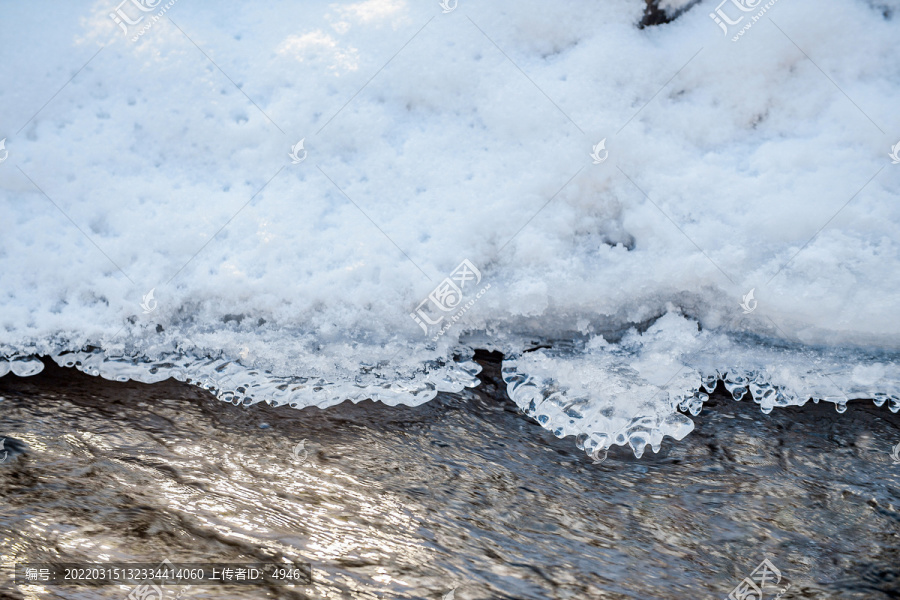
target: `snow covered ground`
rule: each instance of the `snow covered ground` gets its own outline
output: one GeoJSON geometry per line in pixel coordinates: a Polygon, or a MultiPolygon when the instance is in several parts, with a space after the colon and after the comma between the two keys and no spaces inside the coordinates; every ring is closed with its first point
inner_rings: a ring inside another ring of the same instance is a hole
{"type": "Polygon", "coordinates": [[[780,404],[900,393],[898,346],[900,294],[900,111],[899,1],[705,0],[663,25],[640,28],[643,0],[473,3],[467,0],[271,3],[128,0],[124,2],[0,3],[0,240],[0,356],[54,355],[64,364],[91,363],[91,372],[150,380],[169,374],[202,381],[231,397],[271,400],[275,388],[297,406],[368,397],[411,404],[476,381],[470,352],[477,347],[506,352],[512,387],[530,377],[531,392],[511,395],[526,409],[536,396],[546,404],[545,426],[605,443],[640,423],[654,435],[687,433],[674,407],[711,375],[764,395],[740,377],[772,383],[780,404]],[[237,368],[241,385],[215,377],[237,368]],[[586,410],[569,415],[574,393],[586,410]],[[608,411],[605,422],[584,415],[608,411]],[[538,344],[554,348],[521,355],[538,344]]]}

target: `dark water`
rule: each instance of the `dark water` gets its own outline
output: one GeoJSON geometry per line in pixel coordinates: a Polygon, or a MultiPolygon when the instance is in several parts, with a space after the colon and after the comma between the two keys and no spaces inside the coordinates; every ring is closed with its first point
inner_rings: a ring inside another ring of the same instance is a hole
{"type": "MultiPolygon", "coordinates": [[[[0,467],[0,550],[5,566],[17,561],[250,562],[284,558],[312,563],[314,586],[293,588],[217,587],[166,588],[171,598],[330,598],[442,598],[456,587],[455,599],[723,598],[767,556],[781,573],[782,598],[900,598],[900,465],[891,461],[890,448],[900,442],[900,415],[857,401],[841,416],[829,405],[777,410],[765,417],[751,401],[735,402],[717,394],[696,420],[697,429],[680,443],[667,439],[660,454],[637,459],[617,447],[598,465],[576,450],[573,438],[558,440],[518,413],[499,386],[498,365],[485,359],[484,386],[461,395],[442,395],[425,406],[392,408],[368,402],[325,410],[230,406],[187,384],[114,383],[50,365],[37,377],[0,379],[0,433],[12,451],[0,467]]],[[[0,598],[126,598],[129,588],[15,587],[8,566],[0,574],[0,598]]]]}

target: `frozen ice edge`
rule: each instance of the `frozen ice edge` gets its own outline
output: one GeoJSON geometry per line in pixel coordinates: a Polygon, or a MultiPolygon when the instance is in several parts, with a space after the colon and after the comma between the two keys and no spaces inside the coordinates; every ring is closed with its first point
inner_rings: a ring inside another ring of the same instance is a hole
{"type": "Polygon", "coordinates": [[[860,396],[816,396],[804,397],[787,388],[771,383],[766,372],[734,369],[722,369],[710,374],[695,373],[696,387],[690,387],[669,402],[671,411],[632,416],[624,425],[616,427],[603,427],[594,422],[590,427],[579,426],[578,420],[585,418],[578,410],[579,400],[568,395],[553,382],[536,382],[534,378],[518,372],[513,361],[505,361],[504,376],[508,395],[525,413],[559,438],[575,435],[577,446],[594,459],[600,458],[614,445],[629,446],[637,458],[641,457],[649,445],[654,453],[659,452],[664,437],[681,440],[694,429],[694,422],[683,413],[698,416],[709,396],[721,381],[735,401],[740,401],[748,393],[764,414],[770,414],[775,407],[803,406],[811,400],[817,404],[820,400],[833,403],[838,413],[845,413],[849,400],[863,400],[871,398],[879,408],[889,401],[889,410],[894,413],[900,412],[900,394],[881,392],[860,396]]]}
{"type": "MultiPolygon", "coordinates": [[[[883,371],[874,386],[855,386],[845,395],[818,394],[808,379],[830,379],[827,372],[835,364],[818,358],[806,364],[806,377],[798,377],[793,386],[777,380],[779,375],[763,368],[687,368],[687,372],[668,388],[659,387],[656,402],[622,402],[622,393],[637,398],[644,388],[621,388],[626,376],[615,367],[604,373],[583,373],[585,380],[600,375],[615,387],[620,395],[586,394],[556,378],[529,371],[528,356],[539,356],[578,364],[580,350],[558,348],[554,351],[510,355],[503,361],[502,374],[510,399],[527,415],[558,437],[575,436],[576,445],[594,459],[604,456],[612,445],[629,446],[639,459],[649,446],[656,454],[666,436],[680,441],[695,428],[693,420],[686,415],[697,416],[720,381],[736,401],[749,394],[765,415],[776,407],[803,406],[810,400],[832,402],[839,413],[846,411],[848,400],[871,399],[878,408],[887,403],[891,413],[900,412],[900,388],[894,375],[888,384],[883,371]]],[[[392,406],[400,404],[416,406],[433,399],[439,392],[457,393],[478,385],[481,366],[471,359],[472,349],[462,353],[458,361],[431,360],[411,374],[386,374],[382,364],[363,368],[354,381],[333,381],[320,377],[281,376],[222,358],[197,357],[175,352],[156,359],[112,356],[97,348],[81,351],[64,351],[47,355],[62,367],[75,368],[87,374],[112,380],[154,383],[171,378],[203,388],[222,401],[247,406],[262,402],[272,406],[327,408],[347,400],[357,403],[368,398],[392,406]]],[[[21,354],[0,358],[0,377],[10,372],[21,377],[36,375],[44,369],[39,356],[21,354]]],[[[623,355],[618,345],[613,353],[625,361],[641,360],[639,356],[623,355]]],[[[803,371],[796,363],[788,368],[803,371]]],[[[609,368],[608,364],[593,367],[609,368]]]]}
{"type": "MultiPolygon", "coordinates": [[[[730,368],[707,371],[691,369],[685,380],[692,382],[675,389],[657,390],[657,403],[643,403],[644,411],[625,415],[613,400],[605,403],[568,388],[552,378],[547,379],[527,373],[517,365],[521,357],[504,360],[503,375],[509,396],[525,413],[559,438],[575,435],[577,447],[595,459],[604,457],[612,445],[629,446],[637,458],[641,458],[648,445],[656,454],[660,450],[663,438],[668,436],[680,441],[694,429],[694,423],[684,412],[697,417],[720,381],[735,401],[743,399],[748,393],[764,414],[770,414],[775,407],[803,406],[811,400],[816,404],[820,401],[834,403],[837,413],[844,413],[850,400],[872,399],[877,408],[887,403],[891,412],[900,412],[900,387],[894,381],[889,392],[876,388],[839,395],[830,395],[810,392],[808,385],[799,390],[773,381],[772,374],[765,369],[730,368]]],[[[824,369],[817,373],[819,379],[830,379],[824,369]]]]}
{"type": "Polygon", "coordinates": [[[509,397],[527,414],[558,437],[575,436],[577,445],[596,460],[613,445],[629,446],[639,458],[648,446],[657,453],[665,436],[680,440],[695,427],[686,413],[696,417],[720,381],[736,401],[748,393],[766,415],[777,406],[803,406],[810,400],[831,402],[841,414],[851,399],[872,399],[878,407],[890,400],[890,411],[900,411],[900,355],[895,351],[870,347],[840,346],[813,346],[742,331],[715,331],[702,328],[697,321],[670,311],[642,330],[635,326],[620,336],[585,335],[507,355],[502,368],[509,397]]]}
{"type": "MultiPolygon", "coordinates": [[[[440,392],[458,393],[465,388],[478,385],[477,375],[482,368],[474,361],[446,362],[439,360],[427,361],[415,372],[403,375],[396,373],[390,378],[375,367],[363,369],[354,381],[331,381],[322,377],[280,376],[264,370],[245,366],[238,362],[222,358],[196,357],[181,353],[170,353],[153,360],[138,357],[110,356],[98,348],[88,351],[65,351],[46,355],[62,367],[75,368],[89,375],[122,382],[133,380],[145,383],[156,383],[170,378],[200,387],[216,396],[219,400],[245,406],[263,402],[275,407],[286,405],[298,409],[313,406],[324,408],[349,400],[355,403],[369,399],[393,406],[399,404],[415,406],[431,400],[440,392]]],[[[0,359],[0,377],[10,372],[22,377],[35,375],[43,371],[43,363],[38,355],[15,355],[0,359]]]]}

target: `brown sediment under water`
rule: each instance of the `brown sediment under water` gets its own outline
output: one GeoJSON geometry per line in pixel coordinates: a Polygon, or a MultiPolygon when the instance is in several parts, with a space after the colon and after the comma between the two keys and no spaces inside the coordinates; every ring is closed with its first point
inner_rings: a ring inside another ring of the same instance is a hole
{"type": "Polygon", "coordinates": [[[752,401],[736,402],[718,390],[695,419],[696,429],[679,443],[667,438],[660,452],[637,459],[626,449],[614,447],[604,461],[595,464],[575,447],[574,438],[558,439],[521,414],[506,396],[496,361],[483,358],[482,386],[414,407],[390,407],[367,401],[323,410],[232,406],[195,387],[171,381],[151,385],[111,382],[48,363],[40,375],[24,378],[8,375],[0,380],[0,431],[7,456],[0,466],[0,556],[0,598],[126,599],[130,588],[15,585],[11,565],[16,562],[258,562],[287,560],[312,564],[313,585],[290,587],[193,585],[189,589],[165,588],[166,598],[267,598],[442,599],[724,598],[766,559],[779,571],[778,585],[763,590],[766,598],[900,598],[900,467],[890,455],[900,440],[900,415],[857,401],[841,416],[828,404],[779,409],[765,416],[752,401]]]}

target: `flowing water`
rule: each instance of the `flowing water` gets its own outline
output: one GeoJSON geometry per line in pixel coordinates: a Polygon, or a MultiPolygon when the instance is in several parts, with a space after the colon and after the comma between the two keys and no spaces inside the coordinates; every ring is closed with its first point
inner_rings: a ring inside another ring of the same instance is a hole
{"type": "Polygon", "coordinates": [[[441,599],[724,598],[767,557],[782,575],[777,590],[767,590],[766,599],[787,588],[781,598],[900,598],[900,469],[889,453],[900,440],[900,416],[866,402],[853,402],[842,416],[828,403],[780,409],[764,416],[753,402],[735,402],[719,388],[695,420],[697,429],[680,442],[666,438],[659,453],[636,459],[628,448],[613,447],[604,461],[594,463],[568,438],[559,440],[519,412],[506,396],[496,355],[481,354],[483,385],[415,407],[346,403],[326,410],[231,406],[197,388],[172,381],[152,384],[110,382],[51,364],[38,376],[0,378],[0,430],[8,456],[0,466],[0,551],[5,567],[0,575],[0,598],[126,598],[127,587],[15,586],[10,565],[16,561],[253,562],[285,559],[312,563],[313,586],[167,588],[167,598],[411,598],[441,599]]]}

